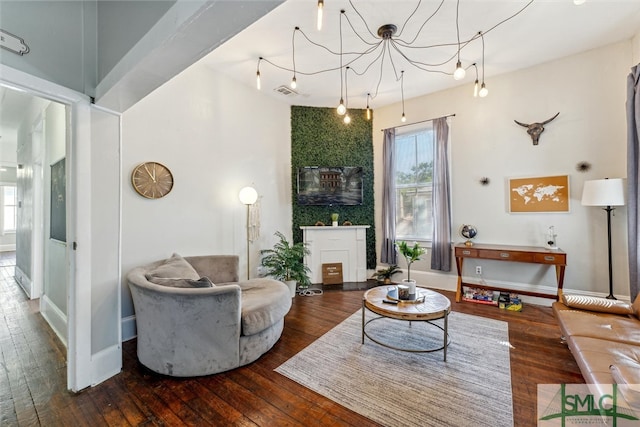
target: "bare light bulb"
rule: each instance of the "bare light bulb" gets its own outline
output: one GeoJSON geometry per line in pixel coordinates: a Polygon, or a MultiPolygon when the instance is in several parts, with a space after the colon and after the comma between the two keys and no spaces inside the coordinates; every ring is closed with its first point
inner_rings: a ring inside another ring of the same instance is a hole
{"type": "Polygon", "coordinates": [[[261,82],[260,73],[261,72],[257,71],[256,76],[256,82],[257,90],[261,90],[261,82]]]}
{"type": "Polygon", "coordinates": [[[367,120],[371,120],[371,110],[368,106],[366,109],[366,118],[367,120]]]}
{"type": "Polygon", "coordinates": [[[456,65],[456,68],[454,72],[453,76],[455,80],[460,80],[464,78],[466,74],[466,72],[462,66],[460,61],[458,61],[456,65]]]}
{"type": "Polygon", "coordinates": [[[349,124],[351,121],[351,119],[349,115],[347,114],[346,113],[343,120],[345,124],[349,124]]]}
{"type": "Polygon", "coordinates": [[[486,87],[484,82],[483,82],[479,91],[479,96],[482,97],[486,97],[488,94],[488,90],[486,87]]]}
{"type": "Polygon", "coordinates": [[[337,112],[339,115],[343,115],[347,112],[345,104],[344,106],[344,101],[341,97],[339,104],[337,108],[337,112]]]}
{"type": "Polygon", "coordinates": [[[404,112],[402,113],[401,122],[405,123],[403,122],[406,122],[406,117],[404,112]]]}
{"type": "Polygon", "coordinates": [[[322,28],[323,14],[324,0],[318,0],[317,11],[317,29],[319,32],[322,28]]]}
{"type": "Polygon", "coordinates": [[[474,85],[474,91],[473,96],[476,97],[478,96],[479,84],[478,80],[476,78],[474,85]]]}
{"type": "Polygon", "coordinates": [[[290,86],[292,89],[296,89],[297,85],[297,81],[295,76],[294,76],[291,81],[290,86]]]}

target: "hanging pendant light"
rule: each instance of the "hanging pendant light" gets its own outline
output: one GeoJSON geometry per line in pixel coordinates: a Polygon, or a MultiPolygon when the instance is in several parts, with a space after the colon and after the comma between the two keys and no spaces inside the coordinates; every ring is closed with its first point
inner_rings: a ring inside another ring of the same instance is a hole
{"type": "Polygon", "coordinates": [[[479,84],[478,75],[478,71],[476,63],[473,63],[472,66],[474,66],[476,78],[475,77],[474,87],[473,96],[476,97],[478,96],[479,84]]]}
{"type": "Polygon", "coordinates": [[[483,98],[487,96],[488,94],[488,90],[486,87],[485,83],[483,82],[479,91],[479,96],[483,98]]]}
{"type": "Polygon", "coordinates": [[[488,90],[486,87],[484,79],[484,65],[485,49],[484,36],[482,32],[480,32],[480,34],[482,42],[482,82],[481,87],[479,92],[479,96],[483,98],[487,96],[488,94],[488,90]]]}
{"type": "Polygon", "coordinates": [[[351,121],[351,119],[348,113],[345,113],[345,115],[343,121],[345,124],[349,124],[351,121]]]}
{"type": "Polygon", "coordinates": [[[404,103],[404,91],[403,86],[404,78],[403,80],[404,75],[404,71],[401,71],[400,82],[401,80],[401,93],[402,107],[402,111],[401,122],[406,122],[405,110],[404,103]]]}
{"type": "Polygon", "coordinates": [[[371,110],[369,106],[369,103],[370,93],[367,93],[366,110],[366,120],[371,120],[371,110]]]}
{"type": "Polygon", "coordinates": [[[256,76],[256,84],[257,90],[261,90],[261,85],[260,66],[260,62],[261,62],[263,58],[261,57],[260,57],[258,62],[256,76]]]}
{"type": "Polygon", "coordinates": [[[317,29],[319,32],[322,28],[323,14],[324,3],[324,0],[318,0],[317,7],[317,29]]]}
{"type": "Polygon", "coordinates": [[[466,73],[466,72],[463,67],[462,69],[461,61],[458,61],[456,65],[456,68],[454,72],[453,76],[455,80],[461,80],[465,77],[466,73]]]}
{"type": "Polygon", "coordinates": [[[456,13],[456,24],[457,42],[458,46],[457,53],[457,59],[456,68],[453,74],[454,80],[461,80],[465,77],[466,73],[465,69],[462,66],[460,59],[460,54],[461,46],[460,42],[459,19],[459,6],[460,0],[457,0],[456,13]]]}
{"type": "MultiPolygon", "coordinates": [[[[340,42],[339,51],[314,41],[298,27],[295,28],[292,40],[293,59],[286,66],[277,64],[268,59],[260,57],[256,73],[256,87],[261,89],[261,63],[263,59],[271,66],[287,72],[291,79],[289,86],[294,90],[297,86],[297,75],[312,76],[323,73],[340,72],[340,101],[336,108],[339,115],[345,116],[349,107],[348,95],[345,90],[346,78],[342,73],[346,66],[351,65],[357,79],[364,76],[373,78],[371,70],[379,70],[377,82],[370,83],[366,101],[366,119],[371,120],[373,114],[369,103],[377,97],[383,81],[383,71],[392,68],[397,83],[398,75],[395,66],[401,58],[413,67],[426,72],[434,72],[452,75],[457,81],[466,77],[466,71],[471,65],[465,67],[461,59],[461,51],[482,37],[482,75],[475,63],[474,97],[485,97],[489,93],[484,78],[484,35],[481,31],[469,38],[465,37],[461,27],[460,0],[456,0],[455,41],[452,36],[441,45],[420,46],[417,35],[411,40],[400,38],[413,13],[401,26],[389,23],[379,26],[376,33],[355,6],[354,2],[350,0],[348,4],[358,16],[368,31],[368,35],[358,30],[359,25],[354,25],[344,9],[340,10],[339,38],[340,42]],[[316,46],[323,48],[331,54],[339,57],[339,65],[329,59],[327,68],[307,69],[302,66],[298,69],[296,60],[301,60],[295,56],[295,33],[298,31],[302,32],[303,39],[316,46]],[[367,44],[364,48],[354,52],[345,50],[343,32],[350,29],[357,38],[367,44]],[[451,51],[447,59],[443,61],[428,59],[428,54],[435,46],[448,46],[451,51]],[[455,60],[455,69],[451,73],[450,64],[455,60]]],[[[528,0],[524,5],[512,14],[486,30],[487,33],[513,19],[533,4],[535,0],[528,0]]],[[[324,0],[317,0],[317,20],[318,30],[323,26],[324,0]]],[[[427,17],[417,31],[418,35],[433,16],[439,12],[442,2],[431,15],[427,17]]],[[[403,106],[403,114],[405,121],[407,116],[403,106]]],[[[582,0],[573,0],[578,3],[582,0]]]]}
{"type": "Polygon", "coordinates": [[[292,58],[293,72],[293,76],[291,81],[290,86],[292,89],[296,89],[297,87],[296,71],[295,50],[295,36],[296,32],[300,30],[299,27],[296,26],[293,33],[292,38],[292,58]]]}

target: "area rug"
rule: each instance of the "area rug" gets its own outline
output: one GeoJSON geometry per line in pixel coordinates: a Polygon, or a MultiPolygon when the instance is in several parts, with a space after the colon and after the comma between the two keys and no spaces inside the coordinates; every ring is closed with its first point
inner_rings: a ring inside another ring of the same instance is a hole
{"type": "MultiPolygon", "coordinates": [[[[508,333],[508,323],[455,312],[449,315],[449,333],[451,340],[447,353],[447,362],[443,361],[443,351],[428,353],[410,353],[386,348],[365,337],[365,344],[361,343],[361,326],[362,312],[358,311],[276,369],[281,374],[314,391],[368,418],[386,426],[513,426],[513,420],[508,333]]],[[[386,318],[374,321],[367,326],[367,332],[380,341],[406,348],[429,348],[442,346],[443,334],[441,330],[424,322],[405,322],[386,318]]],[[[375,316],[367,312],[367,321],[375,316]]]]}

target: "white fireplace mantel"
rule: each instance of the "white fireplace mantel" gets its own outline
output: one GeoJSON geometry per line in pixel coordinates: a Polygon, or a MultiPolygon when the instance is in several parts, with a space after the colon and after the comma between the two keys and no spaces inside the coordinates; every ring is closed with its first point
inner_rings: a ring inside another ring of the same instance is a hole
{"type": "Polygon", "coordinates": [[[366,229],[371,227],[367,225],[356,225],[354,226],[301,226],[304,242],[310,251],[310,255],[306,256],[304,261],[311,271],[311,282],[315,284],[322,283],[322,264],[333,263],[342,263],[343,282],[357,282],[366,281],[366,229]]]}

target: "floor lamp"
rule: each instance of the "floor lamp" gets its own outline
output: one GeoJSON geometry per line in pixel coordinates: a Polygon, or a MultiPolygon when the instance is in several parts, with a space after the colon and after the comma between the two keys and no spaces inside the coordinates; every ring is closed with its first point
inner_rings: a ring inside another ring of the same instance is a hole
{"type": "Polygon", "coordinates": [[[252,187],[248,186],[241,189],[239,193],[239,198],[241,202],[246,206],[246,235],[247,243],[246,247],[247,251],[247,281],[250,277],[250,206],[256,203],[258,196],[258,192],[252,187]]]}
{"type": "Polygon", "coordinates": [[[624,183],[622,179],[606,179],[586,181],[584,185],[581,204],[585,206],[602,206],[607,213],[608,246],[609,278],[609,295],[605,298],[612,299],[616,299],[613,294],[612,265],[611,232],[611,213],[615,208],[612,206],[622,206],[625,204],[624,191],[624,183]]]}

